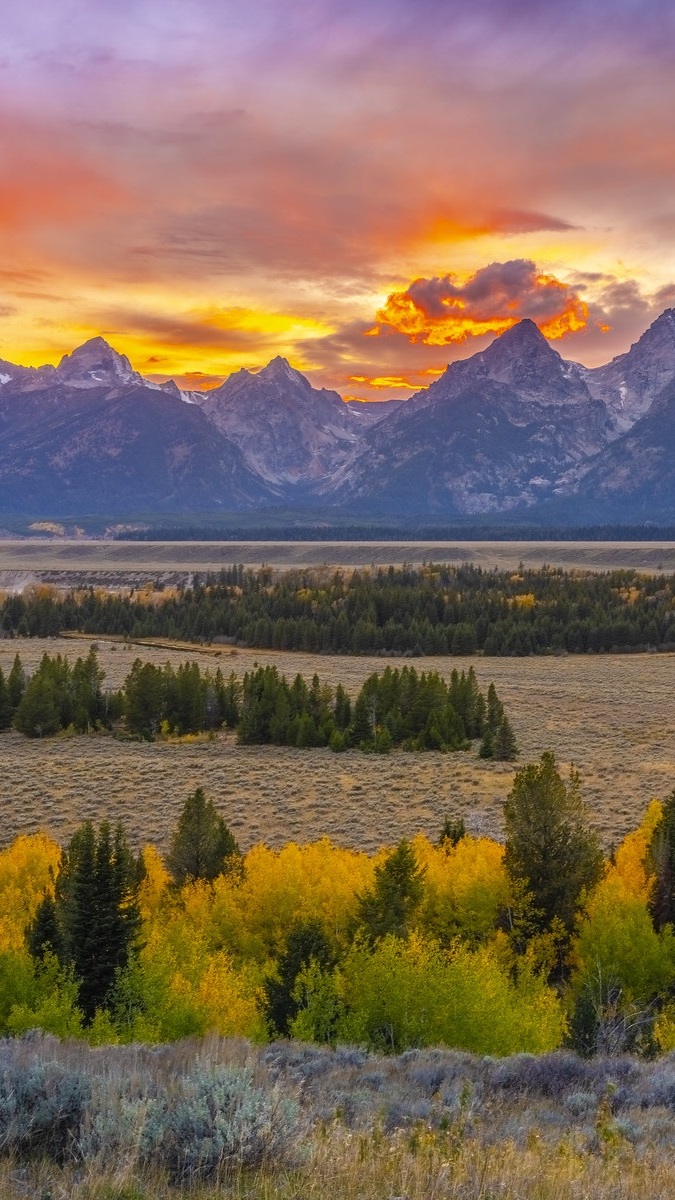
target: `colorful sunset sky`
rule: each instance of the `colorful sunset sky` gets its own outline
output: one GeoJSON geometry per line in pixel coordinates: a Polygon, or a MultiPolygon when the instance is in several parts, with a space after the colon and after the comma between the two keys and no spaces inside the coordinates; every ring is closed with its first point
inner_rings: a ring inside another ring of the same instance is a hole
{"type": "Polygon", "coordinates": [[[55,361],[85,339],[101,333],[149,377],[208,387],[241,367],[256,369],[281,353],[319,385],[362,400],[405,396],[432,381],[451,360],[473,353],[522,317],[532,317],[565,357],[593,365],[621,353],[675,297],[675,4],[664,0],[287,0],[25,0],[4,12],[0,56],[0,272],[2,276],[0,358],[29,365],[55,361]]]}

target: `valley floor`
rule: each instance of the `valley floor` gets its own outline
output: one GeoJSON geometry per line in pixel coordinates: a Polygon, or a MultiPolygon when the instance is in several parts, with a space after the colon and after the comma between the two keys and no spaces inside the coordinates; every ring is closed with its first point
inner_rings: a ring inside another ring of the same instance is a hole
{"type": "MultiPolygon", "coordinates": [[[[583,793],[606,848],[638,824],[651,798],[669,796],[675,781],[675,730],[671,718],[675,702],[675,654],[641,654],[523,658],[415,658],[415,669],[449,672],[473,665],[483,689],[493,680],[510,716],[522,752],[517,764],[480,760],[474,752],[372,755],[266,746],[238,746],[232,733],[188,744],[119,742],[103,735],[28,739],[13,730],[0,735],[2,841],[42,828],[59,841],[66,841],[82,820],[121,819],[135,845],[150,840],[164,850],[187,795],[200,785],[211,795],[244,849],[259,840],[276,847],[291,839],[303,842],[327,835],[339,844],[368,850],[422,832],[435,839],[446,815],[463,815],[470,833],[501,837],[503,803],[517,767],[552,748],[563,770],[572,762],[581,772],[583,793]]],[[[108,687],[119,687],[136,657],[159,664],[194,659],[240,677],[255,664],[275,663],[288,677],[317,675],[335,685],[340,681],[353,696],[369,673],[383,668],[382,658],[325,656],[258,650],[179,650],[96,640],[108,687]]],[[[76,639],[0,640],[0,666],[6,673],[18,649],[28,669],[36,667],[43,654],[87,655],[91,641],[76,639]]]]}

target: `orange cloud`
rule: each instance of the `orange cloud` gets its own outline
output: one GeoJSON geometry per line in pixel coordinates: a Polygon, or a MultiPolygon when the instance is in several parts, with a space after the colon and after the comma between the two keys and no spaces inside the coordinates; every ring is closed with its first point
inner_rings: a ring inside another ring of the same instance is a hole
{"type": "Polygon", "coordinates": [[[569,286],[549,274],[540,273],[534,262],[523,258],[503,263],[492,263],[461,283],[451,274],[430,279],[418,278],[405,290],[391,293],[377,315],[378,326],[369,334],[385,332],[387,327],[405,335],[411,341],[433,346],[464,342],[469,338],[502,333],[524,318],[533,319],[546,338],[557,339],[585,328],[589,317],[587,304],[569,286]]]}

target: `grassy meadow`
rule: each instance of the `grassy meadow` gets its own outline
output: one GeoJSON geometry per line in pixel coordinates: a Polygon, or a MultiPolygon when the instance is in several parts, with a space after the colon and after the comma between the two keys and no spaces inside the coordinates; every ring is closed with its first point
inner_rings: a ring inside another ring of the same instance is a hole
{"type": "MultiPolygon", "coordinates": [[[[395,752],[387,756],[260,746],[238,746],[232,733],[181,743],[121,743],[105,735],[28,739],[13,731],[0,734],[2,841],[6,844],[17,834],[43,828],[61,842],[85,819],[121,819],[135,845],[150,840],[164,849],[187,794],[200,784],[215,801],[244,849],[261,839],[274,846],[328,835],[339,844],[371,850],[420,831],[434,838],[446,813],[463,816],[470,832],[500,837],[502,805],[517,767],[552,748],[563,767],[573,763],[580,771],[592,818],[608,848],[638,823],[650,798],[669,795],[675,779],[675,730],[669,718],[675,690],[675,655],[652,654],[523,658],[415,659],[416,669],[449,671],[474,665],[481,688],[494,681],[514,726],[522,754],[516,764],[480,760],[475,752],[450,754],[395,752]]],[[[317,656],[299,653],[223,648],[178,649],[165,647],[96,640],[108,687],[119,687],[136,657],[159,664],[193,659],[241,676],[255,664],[273,663],[290,678],[298,672],[344,685],[353,695],[368,674],[387,665],[381,658],[317,656]]],[[[27,668],[35,667],[43,653],[66,653],[71,661],[89,651],[90,641],[82,638],[0,641],[0,667],[7,672],[18,649],[27,668]]]]}

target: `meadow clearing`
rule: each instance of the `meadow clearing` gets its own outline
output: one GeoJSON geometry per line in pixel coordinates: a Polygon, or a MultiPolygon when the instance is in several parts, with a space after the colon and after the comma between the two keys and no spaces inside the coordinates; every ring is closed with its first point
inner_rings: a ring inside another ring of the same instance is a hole
{"type": "MultiPolygon", "coordinates": [[[[671,717],[675,695],[675,656],[670,653],[522,658],[421,658],[413,660],[417,670],[439,670],[444,674],[473,665],[482,689],[493,681],[512,721],[522,751],[516,764],[479,760],[475,751],[451,754],[395,752],[386,756],[262,746],[238,746],[232,733],[181,744],[121,742],[104,735],[28,739],[13,731],[0,734],[2,844],[19,834],[41,828],[63,842],[82,820],[120,819],[135,846],[149,840],[164,849],[187,794],[200,784],[213,798],[244,850],[261,839],[274,847],[288,840],[306,841],[327,835],[339,844],[371,850],[421,831],[434,839],[446,814],[463,817],[470,831],[500,838],[502,807],[516,768],[552,748],[564,770],[572,763],[581,772],[584,798],[607,848],[638,823],[651,797],[665,798],[675,786],[675,731],[671,717]]],[[[355,692],[369,673],[383,669],[390,660],[216,647],[182,649],[110,641],[95,638],[108,687],[119,687],[137,657],[158,664],[194,659],[240,677],[255,664],[273,663],[290,678],[299,672],[355,692]]],[[[92,639],[0,640],[0,667],[7,672],[17,650],[30,670],[45,652],[66,654],[71,661],[87,653],[92,639]]]]}

